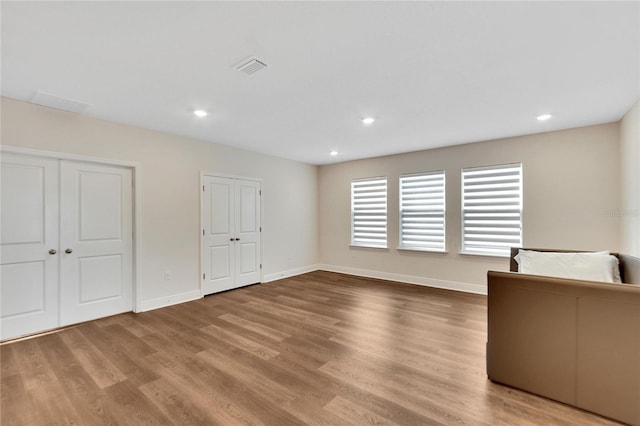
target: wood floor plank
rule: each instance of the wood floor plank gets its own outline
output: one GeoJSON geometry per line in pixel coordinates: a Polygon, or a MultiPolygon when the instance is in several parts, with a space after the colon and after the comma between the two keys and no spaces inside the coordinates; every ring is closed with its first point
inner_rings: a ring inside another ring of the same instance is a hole
{"type": "Polygon", "coordinates": [[[279,352],[252,340],[236,334],[233,334],[221,327],[212,324],[200,330],[204,332],[227,342],[256,356],[267,360],[277,356],[279,352]]]}
{"type": "Polygon", "coordinates": [[[3,375],[0,384],[1,393],[0,397],[0,424],[30,425],[35,424],[37,420],[36,416],[39,410],[25,409],[29,407],[29,401],[30,397],[25,390],[23,381],[19,374],[14,374],[10,375],[3,375]]]}
{"type": "Polygon", "coordinates": [[[317,386],[319,382],[312,376],[319,373],[314,369],[301,374],[299,369],[296,375],[291,369],[280,366],[273,360],[265,361],[252,359],[251,355],[235,347],[216,346],[205,353],[197,354],[204,357],[210,362],[217,361],[225,364],[218,364],[218,368],[223,368],[227,371],[233,371],[233,375],[240,375],[245,384],[252,386],[255,381],[261,382],[262,391],[272,403],[276,404],[305,424],[328,425],[337,425],[341,424],[340,418],[322,409],[323,405],[334,395],[326,390],[326,386],[317,386]],[[276,391],[276,395],[271,395],[276,391]]]}
{"type": "Polygon", "coordinates": [[[60,333],[48,335],[38,339],[39,344],[59,382],[64,392],[64,397],[68,397],[82,422],[94,424],[110,424],[112,419],[111,414],[104,407],[105,393],[95,382],[85,369],[77,361],[71,349],[65,345],[60,336],[67,331],[60,333]]]}
{"type": "Polygon", "coordinates": [[[106,389],[105,410],[109,412],[115,420],[116,424],[123,425],[153,426],[158,425],[171,424],[171,421],[136,387],[130,382],[125,380],[117,383],[106,389]]]}
{"type": "Polygon", "coordinates": [[[78,328],[74,328],[60,334],[60,336],[64,342],[70,349],[78,361],[99,387],[103,389],[110,386],[127,379],[127,376],[123,373],[108,359],[95,346],[91,341],[85,338],[78,328]]]}
{"type": "MultiPolygon", "coordinates": [[[[201,393],[211,398],[211,403],[226,411],[231,415],[236,418],[235,423],[258,424],[268,425],[273,424],[301,424],[294,417],[275,405],[266,397],[257,393],[252,387],[237,379],[232,372],[225,372],[196,357],[189,362],[180,364],[164,359],[164,365],[168,376],[182,381],[183,385],[188,382],[190,388],[196,389],[201,393]]],[[[149,358],[158,358],[164,356],[161,354],[154,354],[149,358]]]]}
{"type": "Polygon", "coordinates": [[[15,353],[13,349],[15,345],[2,345],[0,348],[0,373],[2,377],[14,375],[19,373],[19,369],[18,364],[15,353]]]}
{"type": "MultiPolygon", "coordinates": [[[[212,379],[210,386],[204,378],[199,377],[204,368],[189,362],[189,366],[166,353],[157,353],[148,357],[148,362],[156,367],[163,381],[168,382],[170,387],[181,394],[184,398],[188,398],[191,404],[198,409],[207,412],[207,424],[233,425],[246,424],[260,424],[260,420],[251,413],[245,413],[233,402],[233,395],[222,390],[226,384],[223,380],[212,379]]],[[[164,404],[163,411],[173,411],[169,405],[163,403],[160,397],[153,397],[153,402],[157,405],[164,404]]],[[[149,391],[147,385],[142,385],[146,395],[149,391]]],[[[175,418],[181,414],[172,412],[170,416],[175,418]]],[[[206,377],[216,377],[210,373],[206,377]]],[[[167,423],[179,425],[181,423],[167,423]]]]}
{"type": "Polygon", "coordinates": [[[111,325],[119,325],[125,328],[130,333],[137,337],[141,337],[152,332],[152,330],[144,326],[144,325],[139,319],[137,314],[131,313],[124,313],[126,314],[117,315],[94,321],[93,324],[98,327],[107,327],[111,325]]]}
{"type": "Polygon", "coordinates": [[[140,391],[174,424],[189,426],[203,425],[208,424],[212,425],[223,424],[213,416],[209,414],[206,405],[196,403],[200,399],[191,392],[180,392],[175,384],[164,378],[147,383],[139,387],[140,391]]]}
{"type": "Polygon", "coordinates": [[[221,352],[203,351],[197,355],[207,364],[221,371],[224,371],[231,375],[238,381],[278,406],[289,405],[296,397],[295,393],[277,381],[268,378],[251,368],[233,358],[227,357],[219,353],[221,352]]]}
{"type": "Polygon", "coordinates": [[[284,387],[299,398],[308,397],[317,403],[323,405],[334,396],[327,388],[330,387],[330,381],[320,373],[315,365],[310,366],[304,362],[305,357],[299,357],[293,362],[289,353],[281,353],[273,359],[265,360],[258,358],[249,353],[234,346],[215,344],[207,352],[214,354],[224,359],[233,359],[240,363],[252,374],[256,377],[277,383],[284,387]]]}
{"type": "Polygon", "coordinates": [[[244,304],[240,306],[228,306],[228,312],[244,319],[260,323],[271,328],[290,335],[311,335],[325,338],[329,338],[335,334],[335,329],[331,328],[320,328],[313,325],[284,319],[282,316],[275,312],[269,312],[258,307],[254,308],[244,304]]]}
{"type": "Polygon", "coordinates": [[[103,327],[97,327],[90,323],[80,328],[79,331],[88,340],[108,359],[126,376],[127,380],[139,385],[158,379],[158,375],[144,363],[144,357],[149,354],[155,352],[155,349],[146,344],[143,340],[130,333],[129,329],[117,323],[103,327]]]}
{"type": "Polygon", "coordinates": [[[20,373],[26,392],[36,392],[48,386],[52,386],[55,381],[55,377],[53,373],[49,368],[47,364],[46,359],[39,347],[36,339],[32,339],[16,343],[13,348],[16,352],[16,357],[18,361],[20,373]]]}
{"type": "Polygon", "coordinates": [[[337,379],[356,387],[364,391],[388,400],[415,412],[419,412],[424,416],[428,418],[430,423],[446,425],[461,424],[469,424],[464,419],[451,410],[447,409],[440,403],[428,398],[434,395],[422,395],[416,392],[415,386],[411,388],[403,386],[407,383],[399,381],[391,372],[375,369],[369,369],[354,362],[346,364],[331,361],[323,366],[319,370],[337,379]]]}
{"type": "Polygon", "coordinates": [[[355,425],[360,424],[383,426],[402,426],[385,418],[384,418],[373,412],[363,407],[358,404],[336,395],[324,408],[329,411],[339,416],[345,424],[351,424],[355,425]]]}
{"type": "MultiPolygon", "coordinates": [[[[49,363],[37,339],[31,339],[17,343],[18,350],[17,355],[24,392],[24,397],[19,409],[29,412],[25,419],[28,423],[22,423],[19,419],[15,424],[79,424],[80,418],[77,410],[70,401],[69,395],[56,377],[56,371],[49,363]]],[[[1,390],[3,394],[7,391],[11,393],[12,389],[3,386],[1,390]]],[[[13,419],[9,419],[9,424],[13,423],[13,419]]]]}
{"type": "Polygon", "coordinates": [[[301,425],[533,425],[613,425],[617,423],[594,414],[487,381],[485,363],[487,297],[320,271],[213,295],[195,301],[138,314],[127,313],[89,322],[62,331],[0,345],[0,424],[13,425],[301,425]]]}
{"type": "Polygon", "coordinates": [[[263,325],[253,321],[247,320],[232,314],[222,314],[219,318],[230,323],[247,329],[263,335],[268,338],[272,339],[279,342],[291,336],[291,335],[263,325]]]}
{"type": "Polygon", "coordinates": [[[246,306],[271,312],[280,317],[284,320],[309,324],[316,326],[320,328],[324,327],[329,330],[331,330],[331,326],[338,322],[340,318],[335,318],[324,315],[315,314],[299,308],[290,307],[284,304],[267,301],[255,301],[246,302],[246,306]]]}

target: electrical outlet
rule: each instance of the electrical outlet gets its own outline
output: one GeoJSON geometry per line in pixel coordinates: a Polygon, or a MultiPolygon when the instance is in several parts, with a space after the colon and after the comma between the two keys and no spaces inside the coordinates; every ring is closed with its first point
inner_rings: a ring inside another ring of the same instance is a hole
{"type": "Polygon", "coordinates": [[[171,271],[165,271],[163,275],[164,276],[164,280],[166,280],[167,281],[172,279],[172,276],[171,271]]]}

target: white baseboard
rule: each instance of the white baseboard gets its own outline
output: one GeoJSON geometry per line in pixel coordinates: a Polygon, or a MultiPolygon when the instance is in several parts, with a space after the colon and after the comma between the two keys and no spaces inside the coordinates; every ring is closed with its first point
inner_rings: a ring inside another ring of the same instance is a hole
{"type": "Polygon", "coordinates": [[[315,265],[310,265],[302,267],[292,269],[270,274],[265,275],[262,282],[264,283],[286,278],[291,277],[318,270],[320,265],[314,264],[315,265]]]}
{"type": "Polygon", "coordinates": [[[387,280],[424,286],[445,289],[477,294],[487,295],[487,287],[482,285],[458,282],[437,279],[377,271],[333,265],[320,264],[322,265],[317,265],[317,269],[327,271],[341,273],[358,276],[387,280]]]}
{"type": "Polygon", "coordinates": [[[143,300],[141,303],[141,308],[139,312],[143,312],[165,307],[194,300],[200,299],[202,296],[200,290],[195,290],[186,292],[164,297],[147,300],[143,300]]]}
{"type": "MultiPolygon", "coordinates": [[[[340,273],[357,276],[380,279],[437,288],[459,291],[470,293],[486,295],[487,291],[486,286],[474,284],[435,279],[434,278],[422,277],[370,270],[333,265],[321,264],[315,264],[265,275],[262,282],[265,283],[295,276],[318,270],[340,273]]],[[[191,291],[154,299],[141,301],[141,309],[137,312],[144,312],[202,298],[200,290],[191,291]]]]}

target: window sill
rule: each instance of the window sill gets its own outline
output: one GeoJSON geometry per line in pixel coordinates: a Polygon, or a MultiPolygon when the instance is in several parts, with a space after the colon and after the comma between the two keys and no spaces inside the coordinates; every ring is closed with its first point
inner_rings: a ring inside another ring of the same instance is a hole
{"type": "Polygon", "coordinates": [[[423,248],[419,247],[405,246],[399,246],[398,245],[397,250],[406,251],[413,251],[429,253],[440,254],[448,254],[448,251],[444,250],[436,250],[423,248]]]}
{"type": "Polygon", "coordinates": [[[484,257],[498,259],[509,259],[511,255],[507,254],[505,255],[491,254],[477,253],[460,251],[459,254],[465,256],[484,257]]]}
{"type": "Polygon", "coordinates": [[[388,246],[373,245],[355,244],[351,243],[349,246],[349,247],[354,248],[360,248],[373,249],[377,249],[388,250],[388,246]]]}

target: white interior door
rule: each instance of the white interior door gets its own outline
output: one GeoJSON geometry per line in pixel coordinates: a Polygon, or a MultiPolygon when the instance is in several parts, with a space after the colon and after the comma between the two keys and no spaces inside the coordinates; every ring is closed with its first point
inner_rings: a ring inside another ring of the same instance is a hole
{"type": "Polygon", "coordinates": [[[0,288],[0,339],[8,339],[57,327],[59,310],[58,297],[58,261],[60,254],[58,248],[58,161],[54,159],[39,158],[12,154],[3,154],[1,170],[1,206],[2,212],[0,241],[1,245],[0,288]]]}
{"type": "Polygon", "coordinates": [[[236,236],[235,246],[236,254],[236,273],[238,286],[246,285],[261,282],[260,265],[260,183],[253,181],[237,181],[236,186],[236,222],[235,220],[236,236]]]}
{"type": "Polygon", "coordinates": [[[60,178],[61,185],[60,258],[61,275],[60,298],[61,326],[130,311],[133,307],[132,234],[132,182],[131,169],[127,168],[62,160],[60,178]]]}
{"type": "Polygon", "coordinates": [[[201,247],[202,263],[203,294],[210,294],[235,288],[244,285],[261,282],[260,261],[260,182],[219,177],[205,176],[203,180],[202,213],[203,234],[201,247]]]}
{"type": "Polygon", "coordinates": [[[230,179],[206,176],[204,180],[202,204],[203,232],[202,242],[203,294],[209,294],[230,289],[235,287],[235,237],[234,233],[235,225],[234,207],[235,201],[234,180],[230,179]]]}

